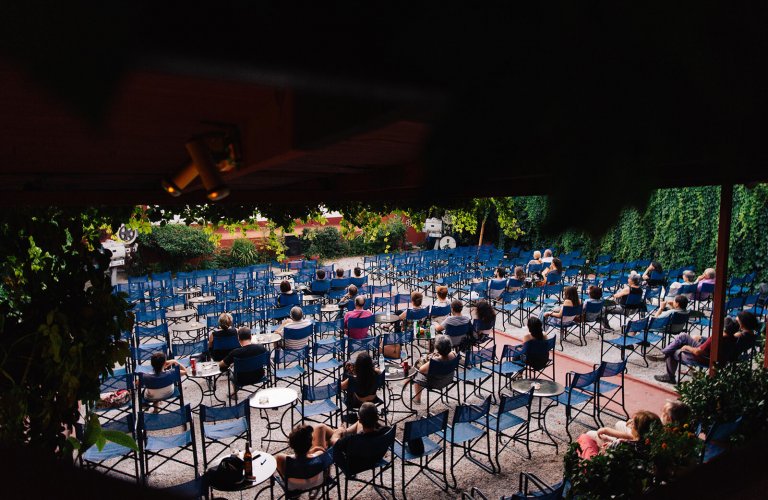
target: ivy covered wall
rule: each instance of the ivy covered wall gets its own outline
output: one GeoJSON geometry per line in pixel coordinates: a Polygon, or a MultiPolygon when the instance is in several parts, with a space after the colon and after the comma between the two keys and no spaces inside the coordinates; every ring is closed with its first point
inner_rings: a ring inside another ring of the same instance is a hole
{"type": "MultiPolygon", "coordinates": [[[[656,190],[644,210],[628,209],[623,212],[618,223],[596,242],[584,234],[566,232],[556,237],[548,237],[539,230],[547,213],[547,201],[545,197],[524,197],[515,199],[518,218],[523,234],[513,244],[526,248],[541,248],[554,245],[561,253],[579,249],[586,254],[609,253],[623,261],[649,257],[658,260],[667,268],[694,264],[698,271],[715,264],[719,204],[719,186],[656,190]]],[[[741,186],[734,187],[734,199],[729,270],[732,275],[757,271],[761,281],[768,281],[768,192],[768,184],[760,184],[751,189],[741,186]]],[[[585,203],[599,203],[599,198],[592,200],[585,197],[585,203]]],[[[578,207],[574,207],[574,216],[578,218],[578,207]]]]}

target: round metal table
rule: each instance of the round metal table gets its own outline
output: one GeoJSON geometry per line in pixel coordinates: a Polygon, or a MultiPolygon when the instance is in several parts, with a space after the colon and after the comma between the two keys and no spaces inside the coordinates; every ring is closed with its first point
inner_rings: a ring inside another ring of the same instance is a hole
{"type": "Polygon", "coordinates": [[[340,310],[339,304],[328,304],[323,306],[320,310],[321,320],[323,320],[324,315],[328,315],[326,321],[331,321],[334,313],[338,314],[340,310]]]}
{"type": "Polygon", "coordinates": [[[180,335],[173,335],[173,333],[186,333],[186,340],[193,340],[191,341],[201,340],[199,337],[199,332],[207,328],[205,324],[197,321],[188,321],[182,322],[171,323],[168,327],[173,338],[183,340],[180,335]],[[191,332],[198,332],[193,336],[189,335],[191,332]]]}
{"type": "Polygon", "coordinates": [[[210,303],[216,301],[216,295],[201,295],[199,296],[193,297],[188,300],[188,303],[193,305],[197,304],[210,303]]]}
{"type": "MultiPolygon", "coordinates": [[[[217,488],[213,488],[218,491],[240,492],[257,486],[267,481],[273,476],[276,471],[276,460],[274,456],[264,451],[253,449],[251,450],[252,460],[252,470],[253,476],[250,478],[245,478],[242,482],[227,489],[217,488]]],[[[217,467],[226,455],[215,461],[212,468],[217,467]]],[[[272,485],[268,485],[257,492],[254,498],[257,498],[260,493],[272,485]]],[[[244,451],[238,451],[237,456],[242,459],[244,454],[244,451]]]]}
{"type": "Polygon", "coordinates": [[[284,278],[291,277],[297,273],[294,271],[282,271],[274,273],[274,276],[278,278],[284,278]]]}
{"type": "Polygon", "coordinates": [[[287,435],[283,427],[283,421],[287,413],[292,410],[293,406],[298,399],[298,394],[296,390],[290,388],[280,387],[273,387],[260,390],[251,397],[249,403],[251,407],[259,410],[261,416],[266,422],[266,432],[265,436],[261,438],[261,443],[267,442],[267,449],[272,442],[287,444],[286,440],[278,439],[272,439],[271,435],[273,430],[279,430],[287,440],[287,435]],[[284,406],[288,406],[279,421],[272,422],[269,417],[268,410],[276,410],[284,406]]]}
{"type": "Polygon", "coordinates": [[[282,339],[282,335],[275,333],[255,333],[257,334],[252,334],[251,341],[254,344],[259,344],[263,345],[277,343],[282,339]]]}
{"type": "Polygon", "coordinates": [[[388,323],[391,324],[395,323],[401,319],[398,315],[392,314],[379,313],[375,315],[375,323],[384,324],[388,323]]]}
{"type": "Polygon", "coordinates": [[[524,393],[529,391],[533,387],[533,396],[538,398],[538,410],[530,412],[531,419],[536,421],[538,427],[530,429],[530,432],[541,431],[549,438],[549,441],[536,441],[531,439],[530,441],[535,443],[554,446],[558,451],[558,445],[554,438],[549,432],[546,425],[546,414],[549,409],[559,404],[556,398],[565,392],[565,387],[561,384],[550,380],[534,379],[521,379],[513,382],[512,387],[513,391],[519,393],[524,393]],[[547,398],[550,402],[542,409],[542,399],[547,398]]]}
{"type": "Polygon", "coordinates": [[[201,399],[197,407],[201,405],[206,395],[208,396],[212,407],[214,399],[220,403],[224,404],[225,402],[219,399],[215,393],[216,385],[216,378],[222,374],[217,361],[211,361],[207,362],[197,362],[195,374],[191,371],[191,366],[186,369],[187,375],[187,379],[191,381],[201,389],[201,399]],[[204,381],[205,387],[202,386],[204,381]]]}
{"type": "Polygon", "coordinates": [[[304,294],[301,299],[305,302],[314,302],[318,301],[322,299],[322,296],[309,294],[304,294]]]}
{"type": "Polygon", "coordinates": [[[165,316],[167,321],[173,324],[184,321],[189,321],[190,318],[196,315],[196,310],[191,308],[186,308],[178,310],[175,309],[167,310],[165,316]]]}

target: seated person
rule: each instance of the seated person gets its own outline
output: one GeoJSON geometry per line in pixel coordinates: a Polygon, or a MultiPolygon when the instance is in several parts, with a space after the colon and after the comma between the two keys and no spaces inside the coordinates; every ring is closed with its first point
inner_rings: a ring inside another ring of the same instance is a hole
{"type": "Polygon", "coordinates": [[[612,295],[609,299],[614,301],[617,303],[607,308],[607,312],[619,314],[623,313],[625,310],[625,305],[627,301],[627,297],[630,295],[638,295],[642,298],[643,294],[643,290],[641,287],[641,276],[635,273],[630,275],[628,278],[627,283],[622,289],[612,295]]]}
{"type": "MultiPolygon", "coordinates": [[[[455,298],[451,303],[451,314],[442,323],[435,326],[435,332],[438,333],[443,332],[446,328],[446,326],[459,326],[466,325],[471,323],[471,319],[467,316],[463,316],[462,312],[464,307],[463,302],[455,298]]],[[[458,337],[447,337],[454,343],[453,346],[458,346],[466,339],[458,337]]]]}
{"type": "Polygon", "coordinates": [[[653,287],[661,286],[664,282],[664,278],[656,279],[651,279],[652,273],[662,273],[663,269],[662,265],[656,261],[652,261],[642,275],[643,282],[644,280],[648,286],[653,287]]]}
{"type": "Polygon", "coordinates": [[[759,323],[756,315],[749,311],[741,311],[736,315],[736,320],[739,326],[739,331],[734,335],[735,343],[731,358],[726,361],[732,361],[737,360],[740,355],[751,349],[755,346],[757,339],[757,331],[759,327],[759,323]]]}
{"type": "Polygon", "coordinates": [[[653,316],[661,318],[669,316],[675,312],[682,312],[687,311],[688,299],[685,295],[677,295],[672,300],[664,302],[653,314],[653,316]]]}
{"type": "Polygon", "coordinates": [[[351,310],[350,306],[354,304],[354,301],[358,293],[358,289],[356,285],[352,284],[347,287],[347,293],[340,299],[338,303],[339,307],[339,317],[341,317],[345,311],[349,309],[351,310]]]}
{"type": "Polygon", "coordinates": [[[551,273],[557,274],[558,276],[562,275],[563,270],[562,261],[556,257],[552,259],[549,267],[545,268],[542,272],[542,277],[546,279],[547,276],[551,273]]]}
{"type": "Polygon", "coordinates": [[[554,259],[552,250],[550,249],[545,249],[543,256],[541,259],[541,263],[548,264],[552,263],[554,259]]]}
{"type": "MultiPolygon", "coordinates": [[[[696,276],[694,272],[690,270],[687,270],[682,273],[682,282],[676,282],[671,284],[668,291],[667,295],[673,297],[677,295],[680,288],[684,285],[696,284],[696,276]]],[[[689,300],[693,299],[694,295],[693,293],[686,295],[689,300]]]]}
{"type": "Polygon", "coordinates": [[[709,298],[711,294],[708,292],[701,292],[702,286],[704,284],[715,284],[716,272],[714,268],[707,268],[702,275],[700,275],[696,280],[697,284],[698,283],[696,299],[699,300],[705,300],[709,298]]]}
{"type": "Polygon", "coordinates": [[[361,278],[363,275],[363,269],[358,266],[357,266],[353,269],[353,273],[354,277],[359,278],[361,278]]]}
{"type": "MultiPolygon", "coordinates": [[[[174,366],[178,366],[181,375],[186,375],[186,371],[184,367],[175,360],[167,360],[166,355],[162,352],[154,352],[151,356],[150,361],[153,371],[152,373],[145,373],[141,375],[142,383],[158,377],[164,372],[174,366]]],[[[151,389],[150,388],[144,389],[144,398],[153,401],[154,413],[159,412],[159,400],[170,397],[174,392],[174,384],[169,385],[161,388],[151,389]]]]}
{"type": "Polygon", "coordinates": [[[354,363],[347,363],[345,376],[341,383],[341,389],[347,391],[347,407],[356,408],[365,402],[372,402],[376,400],[377,385],[377,381],[380,371],[374,367],[373,361],[370,355],[367,351],[362,351],[356,357],[354,363]],[[353,391],[349,390],[353,387],[353,391]]]}
{"type": "Polygon", "coordinates": [[[280,288],[280,293],[277,298],[276,303],[278,307],[284,307],[290,305],[299,305],[299,297],[292,288],[290,282],[286,280],[282,280],[279,286],[280,288]]]}
{"type": "Polygon", "coordinates": [[[527,266],[529,273],[530,271],[530,266],[533,265],[538,265],[542,264],[541,252],[537,250],[533,254],[533,258],[528,262],[527,266]]]}
{"type": "MultiPolygon", "coordinates": [[[[563,307],[581,307],[578,290],[575,286],[568,286],[563,289],[564,299],[562,305],[559,309],[542,312],[542,322],[545,322],[547,317],[557,318],[563,323],[571,321],[574,321],[577,315],[574,315],[563,317],[563,307]]],[[[554,322],[554,324],[558,324],[558,322],[554,322]]]]}
{"type": "MultiPolygon", "coordinates": [[[[613,428],[608,427],[604,427],[594,431],[589,431],[585,434],[595,440],[599,448],[602,449],[618,439],[631,440],[633,436],[632,432],[633,420],[631,417],[628,421],[618,420],[615,424],[613,428]]],[[[681,427],[685,424],[690,424],[691,409],[688,405],[679,400],[668,400],[663,407],[660,420],[663,425],[672,425],[681,427]]]]}
{"type": "MultiPolygon", "coordinates": [[[[423,294],[420,292],[411,292],[411,301],[409,305],[408,309],[414,310],[418,310],[422,309],[423,298],[423,294]]],[[[399,316],[401,321],[395,322],[396,331],[402,331],[402,328],[405,328],[406,324],[406,320],[407,310],[402,311],[398,310],[394,312],[399,316]]]]}
{"type": "Polygon", "coordinates": [[[448,294],[448,288],[445,286],[438,286],[436,289],[436,299],[433,304],[435,306],[442,307],[450,305],[450,303],[447,298],[448,294]]]}
{"type": "Polygon", "coordinates": [[[323,269],[318,269],[316,272],[316,279],[320,281],[322,281],[326,279],[326,271],[323,269]]]}
{"type": "MultiPolygon", "coordinates": [[[[501,281],[506,282],[506,270],[501,267],[497,267],[494,272],[494,277],[493,275],[492,281],[501,281]]],[[[489,289],[489,297],[492,299],[498,299],[501,295],[505,289],[489,289]]]]}
{"type": "Polygon", "coordinates": [[[481,300],[476,303],[472,316],[473,319],[478,320],[478,326],[483,329],[473,332],[475,339],[479,339],[493,336],[496,316],[496,312],[489,302],[481,300]]]}
{"type": "Polygon", "coordinates": [[[544,335],[542,322],[534,316],[530,316],[527,323],[528,332],[522,339],[523,343],[515,348],[512,357],[513,360],[521,360],[527,365],[536,370],[541,370],[546,367],[549,361],[549,348],[546,335],[544,335]]]}
{"type": "MultiPolygon", "coordinates": [[[[304,317],[303,310],[298,306],[293,306],[290,311],[290,317],[284,320],[282,324],[273,332],[283,336],[283,334],[285,329],[300,329],[311,325],[312,321],[309,319],[304,317]]],[[[291,339],[283,339],[283,348],[288,349],[300,349],[307,345],[311,336],[310,334],[307,338],[299,340],[291,339]]]]}
{"type": "Polygon", "coordinates": [[[661,419],[654,413],[642,410],[635,413],[631,420],[631,424],[629,427],[629,434],[621,434],[622,437],[616,439],[606,446],[601,448],[595,439],[586,434],[580,435],[577,441],[581,449],[579,455],[581,459],[587,460],[609,447],[625,445],[641,446],[644,442],[653,425],[661,425],[661,419]]]}
{"type": "MultiPolygon", "coordinates": [[[[671,343],[662,349],[666,364],[666,375],[654,375],[655,380],[668,383],[675,383],[678,365],[680,361],[695,362],[708,366],[712,337],[705,339],[698,335],[691,335],[687,333],[680,333],[674,337],[671,343]]],[[[739,323],[731,318],[726,316],[724,324],[724,330],[720,346],[725,354],[724,359],[732,357],[735,344],[735,336],[739,330],[739,323]]]]}
{"type": "Polygon", "coordinates": [[[369,317],[373,314],[371,311],[364,309],[366,298],[362,296],[357,296],[354,300],[355,307],[353,310],[349,311],[344,314],[344,329],[349,337],[353,339],[361,339],[367,337],[369,333],[367,328],[348,328],[348,323],[350,318],[364,318],[369,317]]]}
{"type": "Polygon", "coordinates": [[[418,360],[415,366],[418,370],[412,378],[405,379],[404,384],[405,385],[412,381],[415,385],[413,403],[417,404],[421,404],[421,393],[424,386],[438,388],[443,387],[453,381],[454,377],[453,372],[442,377],[433,377],[428,379],[429,366],[432,359],[443,362],[447,362],[455,358],[456,356],[452,349],[451,339],[445,335],[440,335],[435,341],[435,351],[426,358],[418,360]]]}
{"type": "Polygon", "coordinates": [[[358,421],[353,425],[347,428],[343,427],[336,431],[331,439],[334,451],[334,462],[344,469],[353,473],[373,468],[381,460],[382,456],[371,454],[372,449],[367,443],[373,438],[380,437],[388,431],[389,427],[381,426],[378,421],[378,411],[373,403],[367,402],[362,404],[358,412],[358,421]]]}
{"type": "Polygon", "coordinates": [[[525,271],[522,266],[516,266],[514,269],[514,274],[513,278],[521,282],[522,286],[514,286],[510,284],[508,291],[512,292],[517,291],[527,286],[525,271]]]}
{"type": "MultiPolygon", "coordinates": [[[[282,479],[286,481],[287,458],[292,458],[300,464],[321,455],[331,446],[330,442],[335,430],[325,424],[307,425],[297,425],[288,436],[289,447],[293,450],[293,456],[280,453],[275,456],[277,464],[277,471],[282,479]]],[[[286,482],[286,489],[290,491],[301,491],[319,487],[324,483],[326,471],[306,479],[292,478],[286,482]]]]}
{"type": "MultiPolygon", "coordinates": [[[[260,355],[267,352],[264,346],[252,343],[251,329],[242,326],[238,331],[238,336],[240,347],[230,352],[223,360],[219,362],[219,368],[224,373],[234,362],[235,358],[247,358],[260,355]]],[[[258,383],[264,378],[265,373],[263,368],[253,372],[241,373],[236,382],[240,386],[251,384],[258,383]]]]}
{"type": "Polygon", "coordinates": [[[345,273],[344,269],[339,267],[335,270],[336,278],[338,279],[342,279],[345,277],[345,273]]]}
{"type": "Polygon", "coordinates": [[[233,322],[232,316],[228,313],[222,313],[219,317],[219,329],[211,332],[209,336],[208,347],[212,361],[220,361],[228,354],[229,350],[213,350],[214,344],[214,338],[229,337],[237,337],[237,329],[232,326],[233,322]]]}
{"type": "MultiPolygon", "coordinates": [[[[588,298],[584,302],[583,308],[586,310],[586,304],[591,303],[596,303],[603,304],[604,302],[602,296],[603,292],[601,288],[595,285],[590,285],[588,288],[588,298]]],[[[602,312],[589,313],[591,314],[584,313],[584,322],[591,322],[595,321],[601,316],[603,327],[610,328],[606,317],[602,312]]]]}

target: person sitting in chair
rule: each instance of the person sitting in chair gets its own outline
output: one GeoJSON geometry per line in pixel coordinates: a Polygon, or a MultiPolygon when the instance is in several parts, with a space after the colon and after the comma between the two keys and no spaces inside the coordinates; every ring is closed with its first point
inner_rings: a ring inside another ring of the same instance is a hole
{"type": "Polygon", "coordinates": [[[278,307],[284,307],[290,305],[297,305],[299,302],[299,297],[292,288],[290,282],[284,280],[279,285],[280,289],[280,293],[277,299],[276,303],[278,307]]]}
{"type": "MultiPolygon", "coordinates": [[[[273,332],[277,334],[284,335],[284,329],[300,329],[311,325],[312,321],[304,316],[303,311],[300,306],[293,306],[290,311],[290,317],[284,320],[282,324],[273,332]]],[[[283,347],[286,349],[300,349],[307,345],[311,336],[301,340],[287,339],[283,339],[283,347]]]]}
{"type": "MultiPolygon", "coordinates": [[[[150,361],[153,371],[152,373],[144,373],[141,377],[142,383],[158,377],[164,372],[175,366],[179,366],[179,371],[181,375],[186,375],[186,370],[177,360],[167,360],[165,353],[157,351],[151,355],[150,361]]],[[[148,388],[144,390],[144,399],[153,400],[153,412],[156,413],[159,411],[159,400],[170,397],[174,391],[174,384],[169,385],[161,388],[152,389],[148,388]]]]}
{"type": "Polygon", "coordinates": [[[354,425],[347,427],[343,426],[335,432],[331,439],[334,451],[334,462],[352,473],[373,468],[382,457],[365,452],[373,451],[367,443],[372,439],[381,436],[389,431],[389,427],[380,425],[378,411],[373,403],[367,402],[362,404],[358,412],[358,420],[354,425]],[[347,457],[354,453],[355,463],[347,463],[347,457]]]}
{"type": "Polygon", "coordinates": [[[662,318],[667,317],[676,312],[683,312],[687,310],[688,304],[688,298],[684,295],[677,295],[670,301],[665,301],[653,314],[654,317],[662,318]]]}
{"type": "Polygon", "coordinates": [[[556,257],[552,259],[549,267],[545,268],[542,272],[542,276],[546,283],[546,278],[550,273],[554,273],[558,275],[562,275],[563,270],[562,261],[556,257]]]}
{"type": "MultiPolygon", "coordinates": [[[[235,358],[247,358],[260,355],[267,352],[264,346],[252,343],[251,329],[242,326],[238,331],[238,336],[240,347],[231,351],[223,360],[219,362],[219,367],[222,372],[226,371],[234,362],[235,358]]],[[[256,371],[247,373],[241,373],[237,382],[239,386],[257,383],[263,379],[265,374],[263,367],[262,369],[256,371]]]]}
{"type": "Polygon", "coordinates": [[[702,275],[699,276],[696,281],[698,284],[697,289],[697,293],[696,298],[699,300],[705,300],[709,298],[710,294],[709,292],[701,292],[703,284],[715,284],[716,272],[714,268],[707,268],[702,275]]]}
{"type": "Polygon", "coordinates": [[[638,274],[632,274],[628,277],[627,284],[622,289],[615,293],[609,299],[615,301],[615,304],[607,308],[605,312],[620,314],[624,313],[628,295],[634,295],[643,296],[643,290],[641,286],[641,276],[638,274]]]}
{"type": "Polygon", "coordinates": [[[420,292],[411,292],[411,301],[409,306],[406,310],[400,311],[395,311],[395,314],[398,314],[401,321],[395,322],[395,331],[400,332],[406,325],[406,321],[407,309],[416,310],[422,309],[423,298],[423,294],[420,292]]]}
{"type": "Polygon", "coordinates": [[[527,323],[528,332],[522,339],[523,343],[515,348],[513,352],[512,359],[522,361],[535,370],[541,370],[545,368],[549,361],[549,347],[546,336],[544,335],[542,322],[534,316],[530,316],[527,323]]]}
{"type": "Polygon", "coordinates": [[[348,328],[349,319],[354,318],[366,318],[372,315],[371,311],[364,309],[366,298],[362,296],[357,296],[354,300],[355,307],[353,310],[349,311],[344,314],[344,328],[348,336],[353,339],[363,339],[369,335],[368,328],[348,328]]]}
{"type": "Polygon", "coordinates": [[[533,252],[533,258],[528,262],[527,266],[529,269],[531,265],[538,265],[542,264],[541,252],[537,250],[533,252]]]}
{"type": "Polygon", "coordinates": [[[331,446],[330,442],[335,430],[325,424],[314,424],[314,426],[306,425],[297,425],[288,436],[288,443],[294,454],[293,456],[282,453],[276,454],[277,472],[285,482],[287,491],[302,491],[320,487],[324,482],[327,471],[319,473],[313,477],[304,479],[292,478],[286,480],[287,465],[287,459],[292,458],[300,464],[323,454],[331,446]]]}
{"type": "Polygon", "coordinates": [[[545,249],[543,256],[541,259],[541,263],[547,264],[551,264],[554,260],[553,253],[551,249],[545,249]]]}
{"type": "Polygon", "coordinates": [[[354,302],[356,297],[358,293],[358,286],[352,284],[347,287],[347,293],[340,299],[338,303],[339,307],[339,318],[341,318],[345,311],[350,310],[354,307],[354,302]]]}
{"type": "Polygon", "coordinates": [[[341,389],[347,391],[347,407],[352,408],[356,408],[365,402],[372,402],[376,400],[377,386],[377,381],[380,371],[374,367],[373,361],[370,355],[367,351],[362,351],[356,357],[354,363],[347,363],[345,377],[341,383],[341,389]],[[349,391],[351,387],[354,391],[349,391]]]}
{"type": "Polygon", "coordinates": [[[228,354],[229,350],[213,350],[214,344],[214,338],[229,337],[237,337],[237,329],[232,326],[233,322],[232,316],[228,313],[222,313],[219,317],[219,329],[210,333],[209,337],[208,348],[211,355],[211,359],[214,361],[220,361],[228,354]]]}
{"type": "Polygon", "coordinates": [[[415,366],[418,370],[413,377],[413,379],[405,379],[404,386],[411,382],[415,384],[413,403],[417,404],[421,404],[421,394],[424,386],[428,386],[441,387],[453,381],[454,373],[445,374],[444,379],[437,380],[434,376],[431,380],[428,377],[430,363],[432,359],[442,362],[448,362],[456,357],[455,351],[453,352],[451,339],[445,335],[440,335],[435,342],[435,351],[429,357],[421,359],[417,362],[415,366]]]}
{"type": "Polygon", "coordinates": [[[546,321],[547,316],[560,319],[563,323],[572,321],[578,316],[574,315],[563,318],[563,307],[580,307],[581,305],[579,298],[578,288],[574,286],[568,286],[564,288],[563,293],[564,299],[562,305],[559,309],[542,312],[541,317],[541,321],[546,321]]]}
{"type": "Polygon", "coordinates": [[[662,285],[664,282],[664,278],[658,279],[651,279],[652,273],[662,273],[663,269],[662,265],[656,261],[652,261],[643,274],[642,278],[646,283],[650,287],[656,287],[662,285]]]}
{"type": "Polygon", "coordinates": [[[658,415],[649,411],[642,410],[635,413],[632,418],[628,434],[622,434],[622,437],[616,439],[601,448],[598,444],[597,441],[587,434],[581,434],[577,440],[580,447],[579,457],[585,461],[600,453],[608,447],[614,447],[624,445],[640,446],[644,444],[645,439],[654,425],[661,425],[661,420],[658,415]]]}
{"type": "MultiPolygon", "coordinates": [[[[435,326],[435,333],[443,332],[446,328],[446,326],[461,326],[469,324],[472,320],[470,318],[462,314],[463,308],[464,307],[463,302],[455,298],[451,303],[451,313],[442,323],[435,326]]],[[[454,337],[449,337],[453,343],[454,341],[456,347],[465,339],[461,338],[452,339],[454,337]]]]}
{"type": "MultiPolygon", "coordinates": [[[[681,287],[685,285],[696,284],[696,275],[692,270],[687,270],[682,273],[682,281],[673,283],[670,286],[667,295],[673,297],[677,295],[681,287]]],[[[695,294],[691,293],[686,295],[689,300],[693,299],[694,295],[695,294]]]]}

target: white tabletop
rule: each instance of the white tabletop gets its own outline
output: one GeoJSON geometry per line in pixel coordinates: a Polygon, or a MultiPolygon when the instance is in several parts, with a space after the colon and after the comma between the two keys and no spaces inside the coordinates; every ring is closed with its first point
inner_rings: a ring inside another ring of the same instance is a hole
{"type": "Polygon", "coordinates": [[[335,312],[340,310],[340,308],[338,304],[328,304],[326,305],[321,307],[321,312],[335,312]]]}
{"type": "Polygon", "coordinates": [[[166,319],[186,317],[192,316],[196,314],[196,309],[183,309],[179,310],[173,309],[166,311],[166,319]]]}
{"type": "Polygon", "coordinates": [[[200,322],[194,321],[189,321],[187,322],[179,322],[168,325],[168,328],[173,331],[191,331],[198,330],[206,328],[206,325],[200,322]]]}
{"type": "Polygon", "coordinates": [[[267,344],[279,342],[282,338],[282,336],[278,334],[274,333],[268,333],[264,334],[252,334],[252,340],[251,338],[252,343],[257,344],[267,344]]]}
{"type": "Polygon", "coordinates": [[[298,399],[298,394],[294,389],[282,387],[275,387],[261,390],[255,393],[250,399],[250,406],[254,408],[265,409],[272,409],[277,408],[291,404],[298,399]],[[263,398],[268,399],[262,403],[263,398]]]}
{"type": "Polygon", "coordinates": [[[216,300],[216,296],[214,295],[203,295],[199,296],[190,298],[188,302],[191,303],[201,303],[212,302],[216,300]]]}
{"type": "MultiPolygon", "coordinates": [[[[246,479],[242,489],[248,488],[267,481],[276,471],[276,460],[274,456],[264,451],[253,449],[251,450],[252,458],[252,465],[253,479],[246,479]]],[[[213,465],[216,468],[226,455],[215,461],[213,465]]],[[[240,451],[236,454],[242,459],[244,452],[240,451]]],[[[235,488],[231,491],[237,491],[235,488]]]]}
{"type": "Polygon", "coordinates": [[[196,366],[196,371],[193,375],[191,368],[191,366],[186,370],[189,377],[198,378],[205,378],[214,376],[222,373],[217,362],[213,361],[208,362],[198,362],[196,366]]]}

